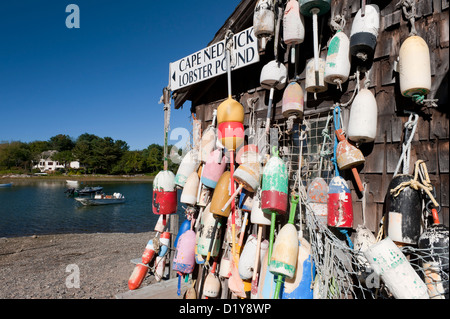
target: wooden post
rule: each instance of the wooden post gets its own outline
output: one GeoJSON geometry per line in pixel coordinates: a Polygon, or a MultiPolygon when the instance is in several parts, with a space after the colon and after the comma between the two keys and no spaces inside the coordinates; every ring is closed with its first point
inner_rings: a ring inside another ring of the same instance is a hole
{"type": "Polygon", "coordinates": [[[169,253],[170,267],[169,278],[175,278],[177,274],[173,269],[173,262],[175,251],[174,243],[178,233],[179,225],[179,216],[176,214],[170,214],[169,217],[169,231],[171,235],[170,248],[169,253]]]}

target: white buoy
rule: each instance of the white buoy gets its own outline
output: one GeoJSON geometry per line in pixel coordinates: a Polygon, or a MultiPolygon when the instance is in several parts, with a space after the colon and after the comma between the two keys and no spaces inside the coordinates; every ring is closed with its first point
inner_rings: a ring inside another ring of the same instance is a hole
{"type": "Polygon", "coordinates": [[[328,48],[325,66],[325,76],[324,81],[330,84],[337,85],[341,90],[342,83],[346,82],[349,76],[351,67],[350,58],[350,43],[349,39],[346,34],[342,31],[338,31],[332,38],[329,43],[328,48]]]}
{"type": "Polygon", "coordinates": [[[386,238],[371,246],[364,251],[364,254],[367,259],[376,273],[386,285],[389,290],[396,299],[429,299],[426,285],[415,271],[405,256],[396,245],[388,236],[386,238]]]}
{"type": "Polygon", "coordinates": [[[365,13],[363,17],[361,9],[359,10],[353,20],[350,36],[350,54],[363,61],[373,57],[377,41],[380,24],[380,18],[379,7],[374,4],[365,5],[365,13]]]}
{"type": "Polygon", "coordinates": [[[274,5],[272,0],[259,0],[256,4],[253,17],[253,21],[254,33],[257,38],[261,39],[261,50],[264,51],[266,46],[267,41],[274,35],[275,31],[275,20],[274,5]]]}
{"type": "Polygon", "coordinates": [[[377,114],[378,112],[376,99],[370,90],[364,88],[359,91],[354,100],[351,107],[348,125],[348,138],[353,141],[359,143],[366,143],[371,142],[376,138],[377,124],[377,114]]]}
{"type": "Polygon", "coordinates": [[[318,93],[326,91],[328,87],[326,82],[324,81],[325,65],[325,60],[321,58],[318,58],[318,77],[316,77],[315,64],[315,60],[311,59],[307,62],[306,69],[306,73],[305,88],[307,92],[314,93],[318,93]]]}
{"type": "Polygon", "coordinates": [[[399,55],[399,61],[398,68],[399,66],[400,89],[402,96],[411,97],[415,94],[424,95],[428,94],[431,89],[431,78],[430,55],[428,46],[424,39],[419,36],[409,36],[403,43],[400,48],[399,55]]]}
{"type": "Polygon", "coordinates": [[[262,87],[266,89],[270,89],[274,88],[278,90],[283,89],[286,84],[287,76],[287,70],[284,64],[277,61],[273,60],[264,65],[261,71],[260,78],[260,83],[262,87]]]}
{"type": "Polygon", "coordinates": [[[183,158],[178,169],[177,173],[175,177],[175,184],[180,187],[184,187],[186,181],[190,174],[198,169],[200,162],[198,161],[197,154],[194,150],[189,150],[183,158]]]}
{"type": "Polygon", "coordinates": [[[254,234],[248,235],[248,237],[241,254],[239,260],[238,269],[241,279],[246,280],[252,278],[253,273],[254,269],[253,270],[255,260],[257,245],[257,238],[254,234]]]}
{"type": "Polygon", "coordinates": [[[197,201],[197,193],[199,181],[198,173],[194,170],[189,176],[183,188],[183,190],[180,198],[180,202],[183,203],[191,205],[196,205],[197,201]]]}

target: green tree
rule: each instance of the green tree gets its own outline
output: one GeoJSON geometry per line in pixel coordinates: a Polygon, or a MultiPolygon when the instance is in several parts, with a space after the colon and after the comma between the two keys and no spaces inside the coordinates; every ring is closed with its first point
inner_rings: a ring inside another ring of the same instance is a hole
{"type": "Polygon", "coordinates": [[[52,150],[56,150],[59,152],[70,150],[74,148],[75,144],[73,140],[70,136],[62,134],[57,134],[59,135],[54,136],[49,139],[50,149],[52,150]]]}

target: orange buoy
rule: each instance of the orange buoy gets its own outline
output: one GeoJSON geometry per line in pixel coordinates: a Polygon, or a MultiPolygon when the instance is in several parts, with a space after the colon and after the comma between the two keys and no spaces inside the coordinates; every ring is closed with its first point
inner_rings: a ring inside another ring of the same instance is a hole
{"type": "Polygon", "coordinates": [[[141,263],[140,263],[135,266],[135,267],[128,281],[128,286],[130,290],[134,290],[138,288],[139,288],[149,269],[148,266],[141,263]]]}

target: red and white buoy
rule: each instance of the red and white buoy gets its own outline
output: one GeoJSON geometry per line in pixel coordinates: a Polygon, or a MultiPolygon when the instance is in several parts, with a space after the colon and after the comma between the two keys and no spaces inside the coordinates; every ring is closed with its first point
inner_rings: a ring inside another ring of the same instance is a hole
{"type": "Polygon", "coordinates": [[[177,209],[177,192],[175,184],[175,175],[171,171],[167,170],[163,170],[158,173],[155,178],[153,182],[153,200],[152,204],[153,208],[153,213],[159,215],[164,215],[176,213],[177,209]]]}

